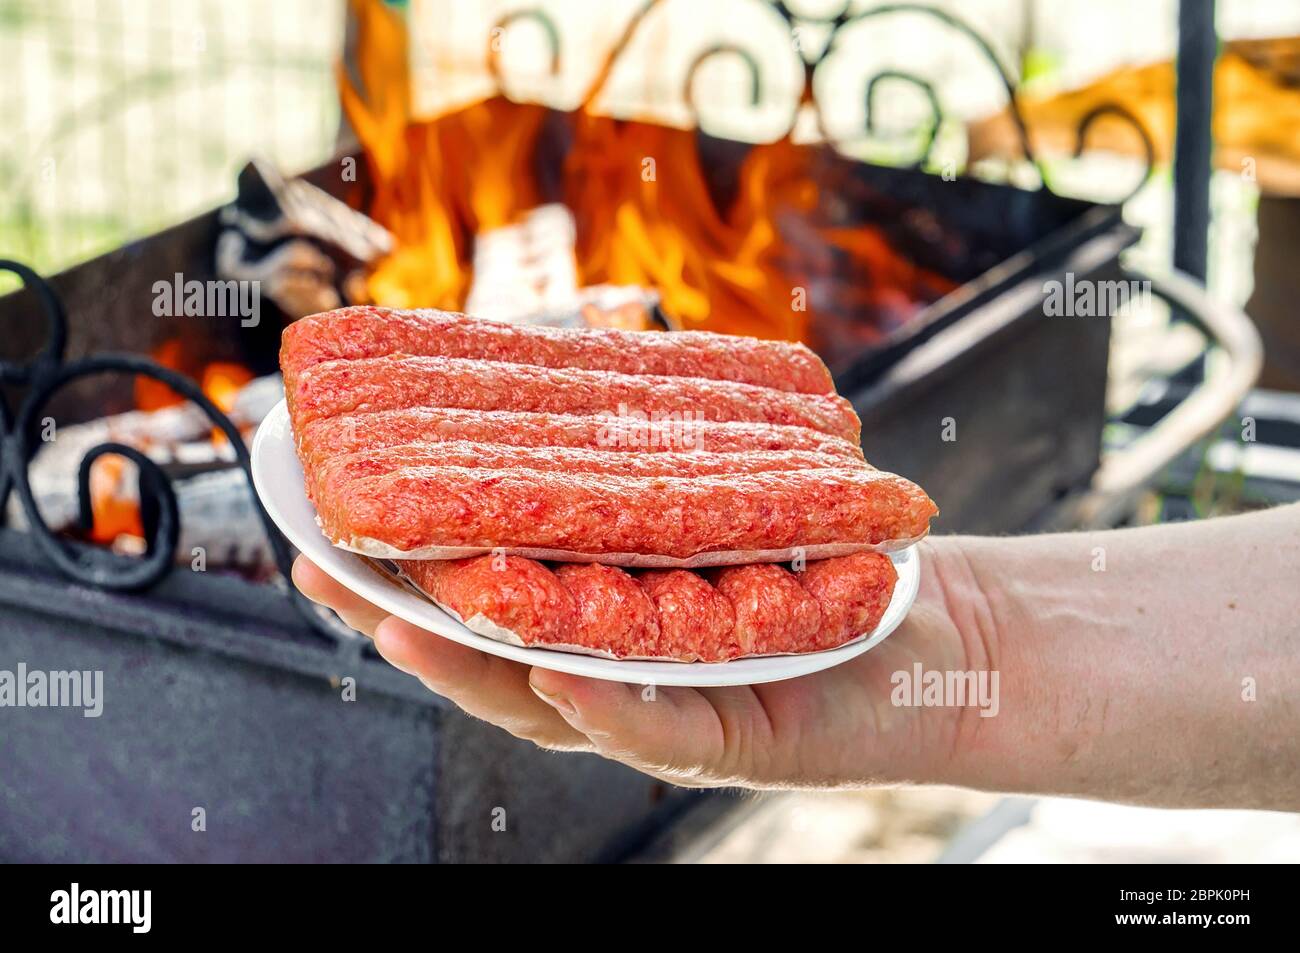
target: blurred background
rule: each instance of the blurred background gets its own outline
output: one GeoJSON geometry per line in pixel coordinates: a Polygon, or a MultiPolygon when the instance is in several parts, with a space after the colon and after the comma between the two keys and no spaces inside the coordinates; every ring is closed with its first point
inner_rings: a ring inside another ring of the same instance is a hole
{"type": "MultiPolygon", "coordinates": [[[[151,300],[122,294],[100,309],[104,286],[136,269],[140,288],[175,271],[261,280],[277,310],[271,327],[345,300],[462,308],[507,319],[716,329],[807,340],[822,353],[864,417],[867,458],[918,478],[944,506],[943,531],[1001,532],[1198,518],[1300,499],[1300,273],[1300,6],[1259,0],[965,0],[871,15],[881,4],[840,0],[572,3],[300,0],[0,0],[0,255],[52,276],[69,303],[74,351],[124,345],[193,376],[242,427],[256,424],[247,385],[273,375],[273,345],[235,343],[162,326],[124,330],[151,300]],[[1199,297],[1174,304],[1145,292],[1096,330],[1042,331],[1045,269],[1135,281],[1169,272],[1172,263],[1189,276],[1199,297]],[[920,419],[933,424],[976,397],[988,403],[987,420],[972,426],[970,461],[905,445],[920,419]],[[958,372],[953,331],[979,323],[1011,371],[958,372]],[[937,382],[914,367],[926,347],[955,370],[937,382]],[[992,506],[1018,464],[1039,483],[992,506]],[[1030,289],[1032,320],[1021,318],[1016,292],[1030,289]]],[[[710,862],[1271,861],[1300,857],[1300,818],[1243,812],[1171,812],[941,789],[712,799],[645,826],[628,857],[710,862]]],[[[146,533],[131,487],[97,498],[95,542],[127,555],[146,533]]],[[[68,404],[75,420],[172,406],[175,399],[140,386],[68,404]]],[[[237,569],[259,583],[274,575],[273,554],[240,552],[237,569]]],[[[21,288],[18,275],[0,272],[0,296],[21,288]]]]}

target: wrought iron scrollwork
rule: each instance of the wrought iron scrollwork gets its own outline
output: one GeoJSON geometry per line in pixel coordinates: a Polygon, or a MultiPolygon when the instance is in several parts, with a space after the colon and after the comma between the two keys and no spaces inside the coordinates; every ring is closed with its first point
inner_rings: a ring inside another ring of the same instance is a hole
{"type": "MultiPolygon", "coordinates": [[[[866,20],[896,14],[917,14],[929,17],[967,37],[993,69],[1007,97],[1008,107],[1026,158],[1039,169],[1041,178],[1046,182],[1032,147],[1027,127],[1016,96],[1016,81],[993,47],[982,35],[956,16],[942,9],[918,3],[889,3],[854,14],[843,11],[827,22],[831,25],[832,36],[816,65],[820,65],[836,49],[835,39],[844,28],[866,20]]],[[[906,78],[919,87],[926,88],[930,85],[925,79],[905,71],[889,70],[889,74],[899,78],[906,78]]],[[[794,16],[784,2],[778,2],[777,7],[788,20],[794,16]]],[[[869,90],[881,73],[869,79],[869,90]]],[[[942,117],[941,113],[936,117],[936,128],[942,117]]],[[[933,100],[933,108],[937,108],[937,95],[933,100]]],[[[870,124],[870,113],[866,120],[870,124]]]]}
{"type": "Polygon", "coordinates": [[[510,12],[500,18],[490,32],[488,46],[487,59],[489,71],[499,86],[503,80],[499,57],[502,38],[511,25],[520,20],[529,20],[541,26],[547,37],[550,54],[549,72],[553,76],[558,74],[560,66],[561,48],[560,34],[552,18],[540,9],[518,9],[510,12]]]}
{"type": "Polygon", "coordinates": [[[905,82],[921,90],[926,97],[930,108],[932,120],[923,148],[913,164],[916,167],[922,167],[929,161],[942,121],[942,111],[936,91],[930,83],[910,73],[894,70],[886,70],[874,74],[867,83],[865,95],[865,126],[868,133],[873,133],[875,126],[873,104],[877,90],[881,82],[892,80],[905,82]]]}
{"type": "MultiPolygon", "coordinates": [[[[818,55],[804,57],[805,82],[789,126],[792,130],[798,109],[807,101],[815,109],[818,126],[829,140],[820,105],[813,92],[815,75],[825,62],[843,49],[842,30],[864,21],[898,14],[914,14],[930,18],[968,38],[993,71],[1006,95],[1008,112],[1025,158],[1037,169],[1044,188],[1050,190],[1049,180],[1031,141],[1030,131],[1017,96],[1017,79],[985,37],[952,12],[922,3],[906,2],[886,3],[853,13],[847,2],[834,14],[814,14],[797,11],[787,0],[776,0],[769,5],[786,22],[793,38],[801,23],[817,24],[829,33],[818,55]]],[[[928,163],[944,116],[933,83],[913,72],[892,67],[866,77],[864,132],[870,135],[877,129],[872,107],[880,82],[891,79],[905,82],[922,92],[929,103],[931,124],[921,154],[910,164],[919,167],[928,163]]],[[[1082,155],[1089,130],[1097,119],[1105,115],[1121,119],[1133,127],[1142,140],[1146,165],[1136,187],[1122,201],[1127,201],[1149,180],[1155,165],[1155,151],[1150,134],[1134,114],[1117,103],[1105,103],[1085,115],[1076,127],[1073,157],[1082,155]]],[[[708,47],[691,59],[682,81],[683,101],[697,114],[691,89],[697,71],[704,61],[723,53],[739,56],[746,65],[750,77],[751,105],[761,105],[763,84],[758,57],[741,43],[726,42],[708,47]]],[[[584,106],[592,103],[640,27],[662,0],[646,0],[632,15],[583,100],[584,106]]],[[[517,19],[531,19],[541,24],[548,34],[552,51],[551,73],[559,71],[560,37],[555,23],[542,7],[516,9],[496,23],[493,38],[517,19]]],[[[490,46],[489,67],[499,87],[502,79],[495,49],[490,46]]]]}
{"type": "MultiPolygon", "coordinates": [[[[39,511],[29,479],[28,467],[37,450],[45,407],[58,391],[75,380],[96,375],[117,373],[150,378],[163,384],[198,407],[231,446],[235,464],[242,472],[277,568],[287,581],[293,558],[288,544],[264,509],[253,487],[250,456],[239,430],[191,378],[136,354],[105,353],[65,362],[68,316],[54,288],[27,266],[15,261],[0,260],[0,270],[15,274],[35,296],[48,325],[45,347],[26,362],[0,361],[0,382],[26,389],[16,414],[5,395],[0,394],[0,514],[14,491],[23,510],[34,545],[62,574],[80,583],[115,591],[138,591],[152,587],[174,569],[181,524],[176,495],[164,470],[139,449],[113,441],[93,447],[79,462],[77,528],[89,531],[93,524],[90,490],[91,466],[106,454],[129,459],[137,467],[140,507],[146,547],[142,558],[125,559],[99,547],[75,544],[54,534],[39,511]]],[[[290,585],[289,596],[314,631],[337,643],[341,651],[355,652],[359,638],[342,624],[324,615],[290,585]]]]}
{"type": "Polygon", "coordinates": [[[1098,119],[1108,116],[1122,120],[1136,131],[1142,143],[1145,159],[1145,171],[1130,192],[1119,200],[1117,204],[1125,203],[1140,191],[1150,176],[1155,164],[1155,145],[1147,129],[1130,110],[1115,102],[1105,102],[1095,107],[1082,117],[1076,126],[1074,155],[1077,159],[1084,151],[1088,133],[1098,119]]]}
{"type": "Polygon", "coordinates": [[[761,78],[761,68],[752,53],[742,46],[734,43],[720,43],[703,50],[692,60],[685,77],[683,87],[683,98],[691,108],[692,114],[698,116],[698,108],[694,101],[694,80],[697,72],[704,62],[720,54],[729,54],[739,57],[746,66],[750,82],[750,104],[756,108],[762,101],[761,78]]]}

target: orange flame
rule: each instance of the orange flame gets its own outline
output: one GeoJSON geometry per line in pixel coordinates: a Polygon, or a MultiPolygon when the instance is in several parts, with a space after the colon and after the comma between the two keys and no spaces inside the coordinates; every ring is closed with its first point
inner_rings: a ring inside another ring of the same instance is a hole
{"type": "MultiPolygon", "coordinates": [[[[143,537],[144,533],[139,503],[134,493],[125,492],[128,463],[123,457],[107,454],[97,459],[92,465],[90,475],[90,494],[93,525],[89,535],[91,540],[106,545],[114,543],[122,537],[143,537]]],[[[229,413],[239,392],[254,376],[243,365],[227,362],[210,362],[198,374],[202,391],[223,412],[229,413]]],[[[138,377],[133,388],[136,408],[143,411],[155,411],[182,404],[185,399],[165,384],[147,377],[138,377]]],[[[181,338],[171,338],[153,350],[152,357],[163,366],[185,373],[191,372],[192,357],[181,338]]],[[[214,426],[209,439],[219,447],[227,442],[225,434],[214,426]]]]}
{"type": "MultiPolygon", "coordinates": [[[[575,216],[579,285],[605,283],[651,287],[660,293],[665,311],[687,327],[796,340],[815,338],[815,323],[853,321],[853,314],[837,313],[841,303],[902,319],[954,285],[916,267],[893,250],[877,228],[834,229],[814,224],[820,196],[817,176],[818,150],[785,139],[751,148],[738,168],[736,193],[728,208],[717,208],[698,152],[696,132],[593,114],[589,103],[568,116],[496,96],[427,121],[413,117],[409,90],[408,37],[402,18],[377,0],[351,0],[358,27],[358,73],[364,92],[339,73],[342,104],[366,151],[375,191],[369,213],[394,234],[398,247],[370,273],[366,290],[375,302],[388,306],[462,308],[469,288],[474,236],[509,223],[556,195],[543,195],[535,170],[538,142],[548,116],[570,124],[572,137],[559,171],[558,196],[575,216]],[[829,279],[855,287],[826,306],[818,303],[829,279]]],[[[884,332],[869,323],[854,333],[868,337],[884,332]]]]}
{"type": "Polygon", "coordinates": [[[89,479],[89,485],[93,523],[90,535],[92,541],[105,545],[110,544],[121,536],[144,537],[144,532],[138,500],[123,496],[120,491],[126,472],[127,462],[124,458],[112,455],[103,455],[92,464],[89,479]]]}
{"type": "MultiPolygon", "coordinates": [[[[135,379],[134,388],[134,401],[137,409],[145,411],[154,411],[182,403],[184,399],[164,383],[144,376],[140,376],[135,379]]],[[[174,370],[185,371],[186,352],[181,338],[170,338],[153,350],[151,357],[158,363],[167,368],[174,370]]]]}
{"type": "MultiPolygon", "coordinates": [[[[248,369],[239,364],[224,362],[212,362],[205,367],[201,381],[201,386],[204,393],[223,413],[229,414],[233,408],[235,399],[244,386],[252,380],[253,376],[248,369]]],[[[228,439],[223,431],[214,426],[211,439],[214,443],[220,445],[228,443],[228,439]]]]}

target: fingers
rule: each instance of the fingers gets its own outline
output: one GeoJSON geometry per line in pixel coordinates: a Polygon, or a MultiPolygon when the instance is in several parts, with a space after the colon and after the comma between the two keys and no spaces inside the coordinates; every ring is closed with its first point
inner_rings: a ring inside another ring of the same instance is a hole
{"type": "Polygon", "coordinates": [[[555,709],[543,703],[529,687],[527,667],[440,637],[390,615],[378,625],[374,634],[376,647],[382,656],[400,670],[416,676],[432,691],[449,699],[469,714],[498,725],[516,736],[556,750],[591,750],[592,745],[584,735],[566,723],[555,709]]]}
{"type": "Polygon", "coordinates": [[[292,579],[295,586],[309,599],[333,609],[348,626],[372,638],[377,627],[389,614],[352,592],[329,576],[306,557],[299,554],[292,568],[292,579]]]}
{"type": "Polygon", "coordinates": [[[751,759],[771,730],[762,705],[752,689],[710,689],[703,693],[690,689],[627,685],[527,667],[445,639],[388,614],[332,579],[306,557],[299,556],[293,567],[293,582],[309,599],[334,609],[349,626],[373,638],[380,654],[397,668],[419,678],[429,689],[445,697],[471,715],[496,724],[516,736],[556,750],[592,750],[672,782],[687,785],[726,784],[753,776],[751,759]]]}
{"type": "Polygon", "coordinates": [[[332,608],[351,627],[375,639],[377,650],[396,668],[420,678],[427,688],[451,700],[468,713],[498,725],[519,737],[526,738],[542,746],[564,750],[591,750],[591,745],[583,735],[566,724],[553,709],[542,703],[527,685],[527,668],[439,637],[395,617],[347,589],[301,554],[293,565],[293,582],[309,599],[332,608]]]}
{"type": "Polygon", "coordinates": [[[531,688],[573,728],[585,735],[599,753],[671,782],[686,785],[717,785],[739,780],[748,770],[743,761],[752,753],[756,725],[765,725],[760,702],[750,689],[710,690],[717,698],[689,688],[639,686],[579,677],[534,667],[529,677],[531,688]]]}

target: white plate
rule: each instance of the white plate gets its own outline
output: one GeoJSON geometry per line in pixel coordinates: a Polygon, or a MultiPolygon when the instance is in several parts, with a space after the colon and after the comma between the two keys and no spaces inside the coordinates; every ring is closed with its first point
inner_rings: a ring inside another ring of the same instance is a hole
{"type": "Polygon", "coordinates": [[[823,652],[742,659],[724,663],[693,663],[614,660],[541,648],[518,647],[476,634],[429,601],[377,572],[362,556],[334,547],[318,528],[315,509],[305,495],[304,479],[291,434],[286,406],[282,400],[265,419],[255,437],[252,450],[252,472],[256,489],[270,516],[290,541],[331,577],[384,610],[433,633],[488,653],[530,665],[588,677],[629,683],[702,687],[758,684],[806,675],[846,662],[879,644],[900,624],[916,597],[920,578],[920,561],[915,546],[890,554],[900,575],[892,599],[875,631],[859,641],[823,652]]]}

